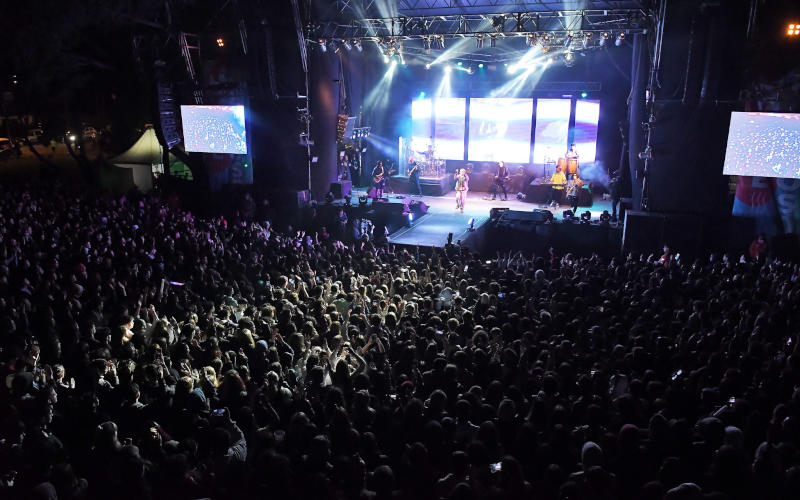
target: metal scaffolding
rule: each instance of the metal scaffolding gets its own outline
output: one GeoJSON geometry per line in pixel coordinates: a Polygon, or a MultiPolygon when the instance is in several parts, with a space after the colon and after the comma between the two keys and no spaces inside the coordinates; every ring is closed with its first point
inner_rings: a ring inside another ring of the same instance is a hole
{"type": "Polygon", "coordinates": [[[643,9],[617,9],[613,10],[567,10],[487,14],[459,14],[453,15],[365,18],[355,18],[345,22],[339,20],[319,21],[312,26],[308,37],[319,40],[341,40],[354,41],[375,40],[387,38],[403,40],[424,40],[430,37],[495,37],[499,38],[518,37],[547,32],[553,34],[588,33],[598,35],[610,32],[623,32],[627,34],[644,33],[650,26],[651,13],[643,9]]]}

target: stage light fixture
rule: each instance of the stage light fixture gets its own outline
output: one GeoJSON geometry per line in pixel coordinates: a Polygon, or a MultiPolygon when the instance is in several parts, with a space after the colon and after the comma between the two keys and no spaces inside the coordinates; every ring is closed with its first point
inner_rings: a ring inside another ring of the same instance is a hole
{"type": "Polygon", "coordinates": [[[568,32],[565,39],[564,43],[564,47],[567,48],[569,47],[573,39],[573,34],[570,32],[568,32]]]}
{"type": "Polygon", "coordinates": [[[621,32],[621,34],[620,32],[616,38],[615,43],[615,44],[617,47],[621,46],[623,42],[625,39],[625,33],[621,32]]]}
{"type": "Polygon", "coordinates": [[[542,46],[542,51],[541,49],[542,54],[546,54],[550,52],[550,48],[548,45],[544,44],[542,46]]]}
{"type": "Polygon", "coordinates": [[[581,213],[580,217],[581,223],[585,224],[589,224],[591,221],[591,212],[587,210],[582,213],[581,213]]]}
{"type": "Polygon", "coordinates": [[[584,34],[584,35],[582,43],[584,49],[588,48],[591,41],[592,33],[588,32],[584,34]]]}
{"type": "Polygon", "coordinates": [[[425,65],[425,69],[428,70],[430,69],[431,65],[430,63],[426,64],[425,65]]]}
{"type": "Polygon", "coordinates": [[[534,34],[528,34],[526,38],[526,45],[530,47],[532,47],[536,45],[536,35],[534,34]]]}
{"type": "Polygon", "coordinates": [[[424,50],[425,54],[430,54],[431,52],[431,41],[430,37],[425,37],[423,38],[423,42],[424,50]]]}
{"type": "Polygon", "coordinates": [[[352,45],[359,51],[357,52],[361,52],[363,51],[363,47],[360,41],[361,40],[353,40],[352,45]]]}
{"type": "Polygon", "coordinates": [[[332,41],[331,44],[331,45],[335,47],[334,49],[334,53],[336,54],[340,54],[341,52],[341,45],[338,44],[332,41]]]}
{"type": "Polygon", "coordinates": [[[479,69],[483,69],[484,68],[484,64],[483,63],[479,63],[478,66],[479,69]]]}
{"type": "Polygon", "coordinates": [[[383,57],[384,63],[388,64],[390,61],[390,59],[388,55],[384,54],[383,57]]]}
{"type": "Polygon", "coordinates": [[[344,47],[349,51],[352,50],[352,46],[351,43],[346,40],[342,40],[341,42],[344,47]]]}
{"type": "Polygon", "coordinates": [[[216,39],[216,43],[218,47],[222,48],[225,45],[224,40],[222,37],[217,37],[216,39]]]}
{"type": "Polygon", "coordinates": [[[497,37],[497,36],[492,35],[494,36],[490,36],[490,47],[492,47],[492,48],[496,47],[497,37]]]}
{"type": "Polygon", "coordinates": [[[604,224],[608,224],[611,220],[611,216],[608,210],[604,210],[599,217],[600,222],[604,224]]]}
{"type": "Polygon", "coordinates": [[[588,97],[588,93],[585,91],[584,91],[580,93],[581,97],[582,98],[584,99],[588,97]]]}
{"type": "Polygon", "coordinates": [[[463,66],[463,62],[462,61],[458,61],[457,64],[458,67],[462,67],[463,66]]]}
{"type": "Polygon", "coordinates": [[[789,36],[800,36],[800,24],[790,24],[788,25],[787,34],[789,36]]]}
{"type": "Polygon", "coordinates": [[[564,221],[572,221],[574,217],[572,210],[566,210],[562,212],[562,217],[564,221]]]}
{"type": "Polygon", "coordinates": [[[610,37],[610,35],[608,32],[604,32],[601,36],[599,42],[599,46],[603,47],[606,44],[610,37]]]}
{"type": "Polygon", "coordinates": [[[480,49],[481,48],[483,47],[484,36],[482,35],[477,35],[476,38],[476,47],[480,49]]]}
{"type": "Polygon", "coordinates": [[[564,55],[565,66],[570,67],[574,66],[575,56],[573,51],[569,50],[564,55]]]}
{"type": "Polygon", "coordinates": [[[327,50],[327,46],[324,40],[320,39],[319,41],[319,45],[321,52],[325,53],[327,50]]]}

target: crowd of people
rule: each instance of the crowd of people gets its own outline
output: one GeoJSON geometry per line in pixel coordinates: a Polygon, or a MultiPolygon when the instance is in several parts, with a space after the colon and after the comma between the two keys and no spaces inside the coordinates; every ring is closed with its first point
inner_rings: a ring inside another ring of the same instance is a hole
{"type": "Polygon", "coordinates": [[[716,256],[686,263],[667,252],[662,258],[627,255],[605,262],[596,256],[498,254],[488,258],[454,244],[437,250],[376,245],[366,239],[344,243],[326,235],[276,225],[255,208],[244,216],[199,218],[154,196],[101,197],[56,186],[3,185],[0,194],[0,497],[28,499],[194,499],[198,498],[419,499],[791,499],[800,492],[800,289],[798,265],[766,259],[755,262],[716,256]]]}

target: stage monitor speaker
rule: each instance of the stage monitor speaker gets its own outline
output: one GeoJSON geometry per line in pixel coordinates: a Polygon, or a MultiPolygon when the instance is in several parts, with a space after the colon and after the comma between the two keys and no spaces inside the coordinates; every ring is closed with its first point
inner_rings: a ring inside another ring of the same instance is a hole
{"type": "Polygon", "coordinates": [[[490,220],[496,220],[504,213],[509,211],[509,208],[505,207],[496,207],[490,209],[490,220]]]}
{"type": "Polygon", "coordinates": [[[517,222],[524,223],[541,224],[553,219],[553,216],[551,212],[547,210],[536,209],[530,212],[516,211],[508,210],[501,213],[499,219],[504,222],[517,222]]]}
{"type": "Polygon", "coordinates": [[[428,206],[422,201],[417,201],[413,199],[407,203],[407,211],[413,214],[414,219],[417,219],[422,216],[426,214],[428,210],[428,206]]]}
{"type": "Polygon", "coordinates": [[[333,195],[335,199],[339,199],[347,197],[351,195],[352,191],[352,182],[347,180],[341,180],[343,181],[335,182],[331,183],[330,187],[330,191],[333,195]]]}

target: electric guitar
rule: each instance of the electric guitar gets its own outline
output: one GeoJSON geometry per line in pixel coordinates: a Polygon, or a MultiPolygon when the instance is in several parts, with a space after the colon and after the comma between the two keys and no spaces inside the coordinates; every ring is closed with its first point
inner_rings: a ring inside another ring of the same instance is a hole
{"type": "Polygon", "coordinates": [[[411,169],[408,174],[409,181],[419,170],[419,165],[416,163],[414,163],[411,169]]]}
{"type": "Polygon", "coordinates": [[[386,171],[385,169],[383,174],[377,175],[373,177],[374,183],[378,183],[382,181],[383,180],[385,176],[390,175],[395,172],[396,172],[396,169],[386,171]]]}

